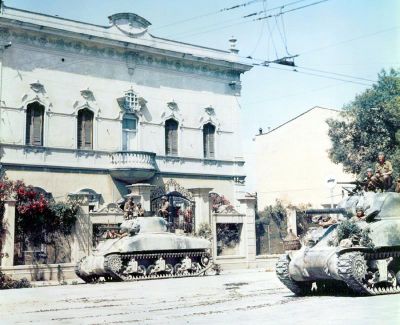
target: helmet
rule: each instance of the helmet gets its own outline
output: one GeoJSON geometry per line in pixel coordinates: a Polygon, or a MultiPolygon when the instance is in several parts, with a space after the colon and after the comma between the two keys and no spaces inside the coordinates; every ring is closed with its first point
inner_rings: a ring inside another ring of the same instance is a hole
{"type": "Polygon", "coordinates": [[[364,212],[364,208],[361,206],[357,206],[356,208],[356,212],[359,211],[360,211],[364,212]]]}
{"type": "Polygon", "coordinates": [[[166,196],[162,196],[161,199],[163,200],[167,200],[167,197],[166,196]]]}
{"type": "Polygon", "coordinates": [[[385,153],[381,151],[378,153],[378,156],[381,156],[379,155],[385,156],[385,153]]]}
{"type": "Polygon", "coordinates": [[[373,172],[373,169],[371,168],[369,168],[365,171],[368,172],[373,172]]]}

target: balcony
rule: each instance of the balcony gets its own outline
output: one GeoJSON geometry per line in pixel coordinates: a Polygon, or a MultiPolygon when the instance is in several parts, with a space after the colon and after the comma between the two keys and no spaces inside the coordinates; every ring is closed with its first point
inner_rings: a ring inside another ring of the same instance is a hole
{"type": "Polygon", "coordinates": [[[177,175],[184,175],[188,177],[216,177],[229,179],[236,178],[240,180],[244,178],[243,161],[239,159],[231,160],[209,160],[200,158],[167,156],[157,155],[155,153],[142,151],[119,151],[115,152],[95,150],[80,150],[69,148],[41,147],[37,147],[22,145],[0,143],[0,161],[2,165],[6,166],[10,165],[15,166],[35,168],[47,168],[56,169],[61,171],[74,170],[79,172],[83,170],[90,171],[100,171],[103,173],[110,173],[114,178],[131,184],[137,182],[147,180],[152,177],[157,171],[166,177],[173,177],[177,175]]]}
{"type": "Polygon", "coordinates": [[[150,178],[155,175],[156,170],[155,153],[140,151],[118,151],[110,154],[111,160],[110,172],[111,176],[117,179],[127,182],[132,183],[145,180],[150,178]]]}

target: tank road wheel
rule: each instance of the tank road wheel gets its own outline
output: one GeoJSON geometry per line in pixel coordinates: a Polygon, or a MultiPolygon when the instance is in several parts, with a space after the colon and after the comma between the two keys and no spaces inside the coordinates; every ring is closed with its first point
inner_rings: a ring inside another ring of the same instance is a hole
{"type": "Polygon", "coordinates": [[[170,264],[166,264],[165,267],[165,273],[170,274],[172,275],[174,270],[173,266],[170,264]]]}
{"type": "Polygon", "coordinates": [[[141,265],[139,265],[138,268],[137,272],[139,276],[145,276],[146,274],[146,270],[145,266],[141,265]]]}
{"type": "Polygon", "coordinates": [[[181,263],[177,263],[176,265],[175,263],[174,270],[174,274],[177,275],[183,275],[182,265],[181,263]]]}
{"type": "Polygon", "coordinates": [[[276,274],[279,280],[289,289],[295,294],[301,296],[307,295],[311,293],[311,282],[302,282],[296,281],[291,278],[289,274],[289,266],[290,260],[287,254],[280,257],[276,264],[276,274]]]}
{"type": "Polygon", "coordinates": [[[197,262],[193,262],[192,265],[192,269],[193,273],[196,273],[200,271],[201,269],[201,267],[199,263],[197,262]]]}
{"type": "Polygon", "coordinates": [[[200,261],[202,266],[206,267],[209,263],[210,261],[210,257],[207,255],[203,255],[205,256],[202,256],[200,261]]]}
{"type": "Polygon", "coordinates": [[[149,265],[147,269],[147,275],[148,275],[150,276],[155,274],[155,265],[149,265]]]}

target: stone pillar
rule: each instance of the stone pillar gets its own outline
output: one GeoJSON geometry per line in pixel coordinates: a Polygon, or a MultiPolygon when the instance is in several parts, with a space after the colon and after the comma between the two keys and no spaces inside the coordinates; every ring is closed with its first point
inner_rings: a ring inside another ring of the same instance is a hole
{"type": "Polygon", "coordinates": [[[150,211],[151,209],[151,190],[156,186],[154,185],[142,183],[136,183],[138,184],[134,184],[126,186],[132,195],[139,196],[141,197],[140,202],[145,210],[146,211],[150,211]]]}
{"type": "Polygon", "coordinates": [[[297,236],[297,216],[296,211],[297,210],[288,208],[287,211],[287,232],[289,233],[290,228],[295,236],[297,236]]]}
{"type": "Polygon", "coordinates": [[[1,267],[8,267],[13,266],[14,252],[15,225],[15,211],[16,201],[12,200],[5,200],[5,208],[3,222],[6,229],[2,239],[1,260],[1,267]]]}
{"type": "Polygon", "coordinates": [[[90,218],[89,209],[89,196],[82,193],[79,197],[80,203],[80,207],[77,216],[77,218],[72,236],[73,240],[71,250],[71,262],[74,263],[78,262],[81,258],[90,254],[92,250],[92,240],[93,226],[90,218]]]}
{"type": "Polygon", "coordinates": [[[210,217],[209,198],[209,194],[213,189],[214,188],[202,187],[200,188],[191,188],[187,189],[193,194],[193,196],[195,203],[195,228],[196,232],[197,232],[201,223],[205,223],[210,224],[210,217]]]}
{"type": "Polygon", "coordinates": [[[250,268],[256,267],[256,244],[255,221],[255,214],[256,198],[252,196],[246,196],[238,199],[241,205],[242,212],[246,215],[245,220],[243,224],[244,229],[246,238],[246,248],[247,266],[250,268]]]}
{"type": "Polygon", "coordinates": [[[239,177],[235,177],[234,180],[234,201],[233,199],[235,209],[239,210],[240,209],[240,205],[239,198],[242,198],[245,194],[245,184],[243,179],[242,181],[239,177]]]}

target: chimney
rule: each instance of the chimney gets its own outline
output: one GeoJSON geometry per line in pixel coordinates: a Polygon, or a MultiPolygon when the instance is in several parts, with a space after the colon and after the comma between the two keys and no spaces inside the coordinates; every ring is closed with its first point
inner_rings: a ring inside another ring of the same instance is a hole
{"type": "Polygon", "coordinates": [[[229,38],[230,46],[230,52],[234,54],[238,54],[239,50],[236,48],[236,44],[237,40],[233,35],[230,40],[229,38]]]}

